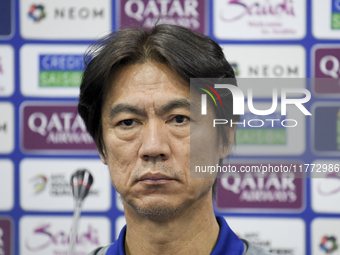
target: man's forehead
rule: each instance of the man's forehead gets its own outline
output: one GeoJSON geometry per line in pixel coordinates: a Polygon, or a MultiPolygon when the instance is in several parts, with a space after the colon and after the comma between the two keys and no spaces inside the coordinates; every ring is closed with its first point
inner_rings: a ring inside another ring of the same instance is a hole
{"type": "Polygon", "coordinates": [[[166,65],[158,63],[146,63],[142,64],[130,65],[122,68],[112,75],[106,95],[106,99],[112,104],[123,100],[124,102],[134,100],[148,100],[146,99],[154,100],[158,97],[163,100],[167,99],[171,100],[176,97],[190,97],[190,88],[188,83],[181,81],[183,80],[169,68],[166,65]],[[156,98],[152,97],[156,94],[156,98]]]}
{"type": "Polygon", "coordinates": [[[132,84],[136,86],[147,86],[151,88],[157,87],[160,83],[164,83],[169,82],[173,84],[184,84],[189,86],[176,72],[166,65],[161,63],[155,62],[145,62],[147,63],[129,65],[118,68],[116,72],[111,76],[111,84],[123,83],[126,84],[132,84]]]}

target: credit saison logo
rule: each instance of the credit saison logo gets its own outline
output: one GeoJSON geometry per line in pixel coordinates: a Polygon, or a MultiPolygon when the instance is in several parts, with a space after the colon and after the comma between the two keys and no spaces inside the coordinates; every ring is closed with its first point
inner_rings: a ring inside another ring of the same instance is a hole
{"type": "MultiPolygon", "coordinates": [[[[298,125],[297,119],[286,119],[278,118],[272,115],[277,111],[278,103],[278,88],[272,88],[272,106],[268,109],[256,109],[253,100],[253,93],[252,89],[248,89],[247,103],[250,113],[259,116],[268,116],[265,118],[245,119],[241,122],[237,122],[231,119],[213,119],[213,126],[220,125],[230,125],[230,127],[234,124],[242,125],[243,127],[256,128],[262,127],[277,128],[278,124],[284,127],[294,127],[298,125]]],[[[302,88],[281,88],[281,116],[287,116],[287,105],[293,105],[305,115],[311,115],[311,113],[305,108],[303,104],[309,101],[311,97],[311,93],[307,90],[302,88]],[[288,98],[288,94],[292,93],[304,94],[305,97],[301,98],[288,98]]],[[[244,105],[245,103],[245,98],[241,89],[236,86],[228,84],[215,84],[213,88],[209,86],[217,98],[220,99],[215,89],[225,89],[229,90],[233,98],[233,115],[245,115],[244,105]]],[[[201,94],[201,115],[207,115],[207,94],[201,94]]],[[[213,97],[213,94],[205,90],[210,97],[213,97]]],[[[214,98],[215,106],[217,107],[216,101],[214,98]]],[[[221,102],[220,101],[222,107],[222,100],[221,102]]]]}
{"type": "Polygon", "coordinates": [[[80,87],[81,78],[83,73],[84,67],[83,55],[77,54],[45,54],[39,56],[39,87],[80,87]]]}
{"type": "Polygon", "coordinates": [[[331,23],[331,28],[334,29],[340,29],[340,0],[332,0],[332,4],[331,23]]]}
{"type": "Polygon", "coordinates": [[[32,4],[29,9],[28,17],[34,21],[34,22],[38,22],[46,17],[45,8],[43,5],[38,5],[32,4]]]}

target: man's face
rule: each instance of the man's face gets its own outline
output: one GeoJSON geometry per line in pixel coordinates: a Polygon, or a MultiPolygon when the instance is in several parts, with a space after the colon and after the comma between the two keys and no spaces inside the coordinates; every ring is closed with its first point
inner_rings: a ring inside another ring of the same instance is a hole
{"type": "MultiPolygon", "coordinates": [[[[128,66],[121,69],[114,75],[112,83],[104,102],[102,112],[102,121],[104,149],[105,154],[102,158],[104,163],[108,165],[113,185],[122,197],[125,208],[133,208],[145,215],[154,216],[171,215],[209,196],[209,200],[211,204],[211,188],[214,178],[190,178],[190,122],[195,120],[190,118],[190,95],[189,86],[183,82],[166,66],[161,63],[148,63],[128,66]]],[[[205,149],[202,155],[195,156],[209,159],[216,166],[220,157],[219,146],[211,141],[218,141],[215,128],[208,136],[205,131],[202,145],[205,149]]],[[[202,136],[199,131],[203,129],[196,128],[191,135],[202,136]]]]}

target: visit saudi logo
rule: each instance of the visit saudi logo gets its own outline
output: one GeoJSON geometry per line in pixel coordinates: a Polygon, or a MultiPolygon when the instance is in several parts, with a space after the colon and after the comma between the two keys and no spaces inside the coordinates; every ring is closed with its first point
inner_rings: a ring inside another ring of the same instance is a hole
{"type": "Polygon", "coordinates": [[[67,54],[43,54],[39,56],[39,87],[79,87],[80,85],[84,67],[83,55],[67,54]]]}
{"type": "Polygon", "coordinates": [[[210,89],[215,95],[219,101],[219,102],[222,107],[222,102],[220,97],[216,90],[212,87],[209,85],[199,82],[198,83],[200,84],[204,86],[205,86],[205,88],[199,87],[199,89],[205,92],[208,93],[206,94],[202,94],[201,97],[201,104],[202,102],[201,113],[202,115],[206,115],[207,113],[207,95],[208,94],[211,97],[216,107],[217,105],[217,103],[213,95],[208,89],[210,89]]]}

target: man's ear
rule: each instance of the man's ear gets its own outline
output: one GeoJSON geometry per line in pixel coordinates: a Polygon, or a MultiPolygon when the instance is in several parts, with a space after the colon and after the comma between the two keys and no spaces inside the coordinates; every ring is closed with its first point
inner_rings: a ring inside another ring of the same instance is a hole
{"type": "Polygon", "coordinates": [[[99,152],[99,155],[102,161],[106,166],[107,164],[106,156],[104,151],[101,151],[104,153],[99,152]]]}
{"type": "Polygon", "coordinates": [[[106,154],[107,155],[105,146],[102,140],[101,142],[101,146],[102,148],[100,149],[97,147],[99,154],[100,157],[102,161],[106,166],[107,164],[107,158],[106,154]]]}
{"type": "Polygon", "coordinates": [[[220,147],[219,149],[220,153],[219,158],[222,159],[228,156],[233,144],[235,135],[236,128],[236,124],[231,127],[223,129],[226,133],[228,140],[228,144],[224,144],[223,141],[223,139],[221,139],[220,143],[220,147]]]}

